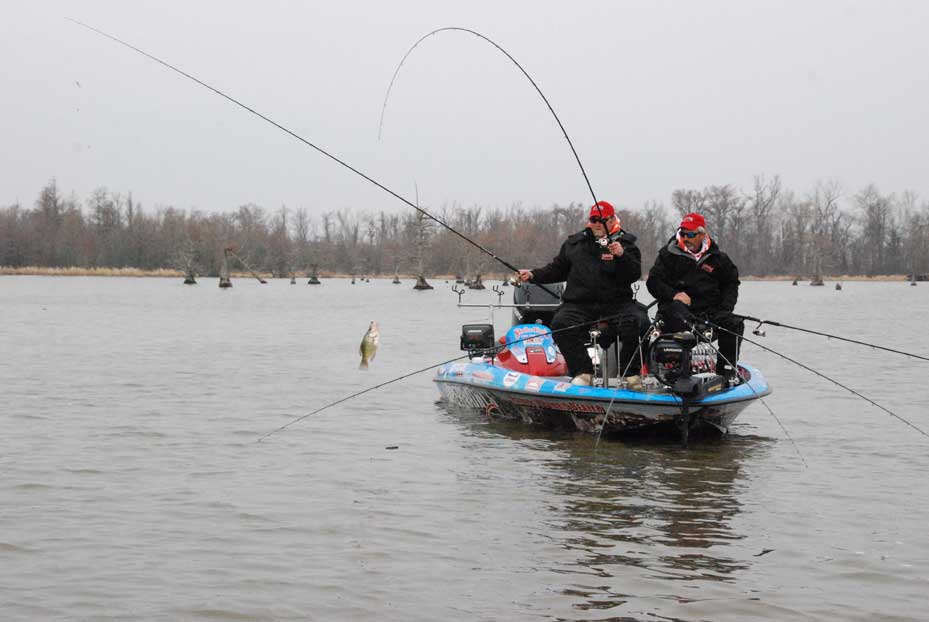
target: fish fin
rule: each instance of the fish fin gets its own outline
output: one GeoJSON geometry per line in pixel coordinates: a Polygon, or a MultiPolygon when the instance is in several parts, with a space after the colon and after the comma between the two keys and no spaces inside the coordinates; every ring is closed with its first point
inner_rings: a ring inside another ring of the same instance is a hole
{"type": "Polygon", "coordinates": [[[366,360],[362,359],[361,363],[359,365],[359,369],[368,369],[368,363],[366,360]]]}

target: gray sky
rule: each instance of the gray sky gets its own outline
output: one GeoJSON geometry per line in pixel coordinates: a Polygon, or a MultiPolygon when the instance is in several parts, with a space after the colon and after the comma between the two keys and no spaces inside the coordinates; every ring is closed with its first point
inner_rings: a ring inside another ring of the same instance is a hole
{"type": "Polygon", "coordinates": [[[422,204],[545,205],[589,200],[589,192],[570,151],[548,109],[516,67],[488,44],[463,33],[443,33],[422,43],[404,65],[389,101],[382,139],[376,136],[383,97],[396,65],[416,39],[439,26],[462,26],[480,31],[509,51],[534,77],[568,130],[599,198],[637,209],[648,199],[666,202],[674,188],[729,183],[748,189],[755,173],[780,174],[790,188],[805,193],[818,178],[838,179],[850,193],[872,181],[885,192],[912,189],[929,198],[929,2],[479,2],[378,2],[58,1],[6,0],[0,10],[0,138],[0,206],[19,201],[30,207],[42,186],[54,176],[62,190],[86,198],[94,187],[130,192],[148,208],[161,205],[225,212],[250,201],[274,210],[282,204],[312,209],[399,210],[404,206],[357,176],[212,93],[134,53],[63,19],[69,15],[122,38],[218,87],[411,199],[417,183],[422,204]]]}

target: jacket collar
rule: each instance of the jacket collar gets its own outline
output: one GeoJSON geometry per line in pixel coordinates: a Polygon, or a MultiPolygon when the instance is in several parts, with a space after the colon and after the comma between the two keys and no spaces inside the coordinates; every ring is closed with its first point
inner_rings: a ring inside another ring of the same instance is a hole
{"type": "MultiPolygon", "coordinates": [[[[678,247],[676,237],[672,237],[669,241],[666,248],[673,255],[684,257],[692,261],[695,259],[693,257],[682,250],[678,247]]],[[[707,261],[709,257],[720,254],[720,252],[715,240],[711,240],[711,244],[706,252],[699,261],[695,261],[696,265],[700,265],[707,261]]]]}

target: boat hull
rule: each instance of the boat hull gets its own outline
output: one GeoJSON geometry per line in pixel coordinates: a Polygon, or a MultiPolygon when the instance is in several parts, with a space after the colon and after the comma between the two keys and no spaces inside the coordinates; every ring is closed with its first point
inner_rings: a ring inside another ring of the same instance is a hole
{"type": "Polygon", "coordinates": [[[679,428],[686,426],[692,430],[707,426],[725,433],[739,414],[754,401],[770,393],[770,388],[758,369],[740,363],[740,369],[748,381],[738,386],[720,391],[689,403],[685,416],[681,397],[665,392],[635,391],[571,385],[566,378],[550,378],[525,375],[485,363],[448,364],[440,368],[435,379],[443,400],[450,406],[480,409],[490,416],[519,420],[530,424],[559,429],[573,429],[585,432],[598,432],[611,433],[642,431],[652,428],[679,428]]]}

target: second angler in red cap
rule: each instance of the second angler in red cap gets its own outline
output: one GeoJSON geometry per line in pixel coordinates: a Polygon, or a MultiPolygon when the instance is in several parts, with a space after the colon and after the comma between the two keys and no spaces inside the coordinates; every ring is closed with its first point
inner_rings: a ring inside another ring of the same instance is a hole
{"type": "Polygon", "coordinates": [[[649,322],[644,306],[634,300],[631,287],[641,276],[641,256],[633,235],[624,231],[612,205],[604,200],[590,207],[587,224],[583,230],[568,237],[562,245],[558,254],[547,266],[530,270],[519,270],[519,280],[545,284],[566,281],[561,306],[552,320],[553,338],[564,356],[575,384],[591,384],[594,367],[586,348],[590,327],[583,325],[604,318],[613,318],[602,332],[599,341],[605,347],[612,345],[618,334],[622,340],[619,367],[625,377],[639,375],[640,365],[635,357],[641,338],[647,330],[649,322]]]}
{"type": "Polygon", "coordinates": [[[704,217],[698,213],[690,213],[683,217],[674,237],[660,250],[646,282],[648,290],[659,303],[658,314],[663,321],[665,330],[671,332],[686,330],[692,318],[709,320],[733,333],[720,331],[716,368],[719,373],[735,379],[740,338],[731,333],[744,334],[744,321],[733,313],[738,297],[740,282],[737,267],[709,236],[704,217]]]}
{"type": "Polygon", "coordinates": [[[698,213],[689,213],[683,217],[683,218],[678,228],[691,231],[705,231],[706,224],[703,216],[698,213]]]}

